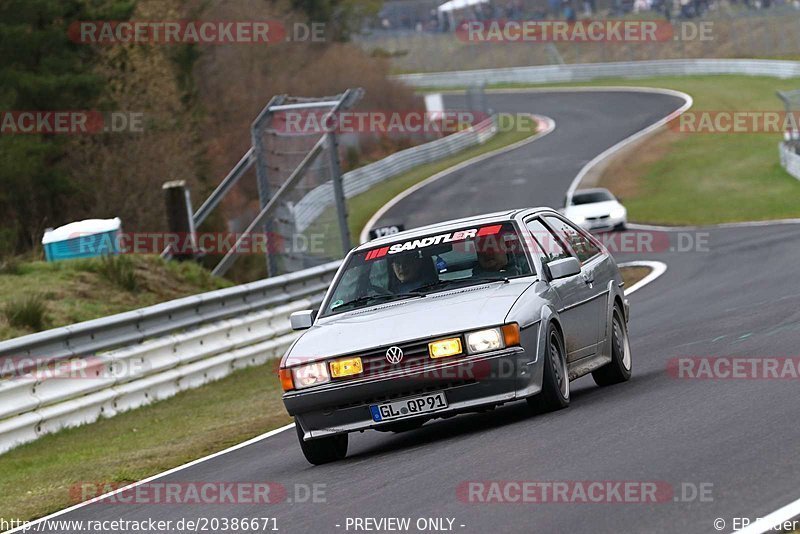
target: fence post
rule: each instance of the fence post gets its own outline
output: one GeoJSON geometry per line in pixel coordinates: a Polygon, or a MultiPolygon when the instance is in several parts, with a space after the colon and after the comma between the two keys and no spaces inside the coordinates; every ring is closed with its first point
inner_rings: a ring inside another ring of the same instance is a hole
{"type": "Polygon", "coordinates": [[[197,244],[190,193],[185,181],[180,180],[166,182],[162,185],[162,189],[165,193],[165,201],[168,231],[170,235],[178,236],[177,244],[173,244],[172,240],[168,240],[167,254],[180,261],[196,259],[200,252],[197,244]]]}
{"type": "MultiPolygon", "coordinates": [[[[251,139],[255,161],[256,173],[260,208],[264,209],[271,197],[267,159],[263,141],[264,131],[271,121],[272,115],[271,106],[279,105],[286,99],[286,95],[279,95],[273,97],[262,110],[251,125],[251,139]]],[[[270,234],[272,226],[268,220],[261,228],[265,234],[266,249],[265,257],[267,277],[273,276],[277,272],[274,256],[269,253],[271,238],[270,234]]]]}
{"type": "Polygon", "coordinates": [[[330,165],[339,227],[342,245],[342,250],[343,254],[347,254],[351,247],[350,237],[348,223],[346,201],[343,184],[339,154],[339,146],[337,134],[333,130],[326,134],[328,137],[328,148],[330,152],[330,165]]]}

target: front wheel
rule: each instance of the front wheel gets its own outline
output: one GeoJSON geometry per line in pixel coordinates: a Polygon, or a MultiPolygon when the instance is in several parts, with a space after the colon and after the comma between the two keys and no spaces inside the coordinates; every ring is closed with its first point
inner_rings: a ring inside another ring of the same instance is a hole
{"type": "Polygon", "coordinates": [[[611,337],[612,361],[606,365],[597,370],[592,373],[593,378],[597,385],[602,386],[607,386],[623,382],[629,380],[631,376],[632,362],[631,353],[627,329],[627,325],[623,318],[623,315],[618,305],[615,304],[612,316],[612,328],[611,337]]]}
{"type": "Polygon", "coordinates": [[[340,460],[346,457],[348,446],[348,434],[342,434],[305,441],[303,438],[303,432],[297,420],[295,420],[295,425],[302,452],[307,460],[312,464],[319,465],[340,460]]]}
{"type": "Polygon", "coordinates": [[[542,390],[540,394],[527,399],[529,405],[535,413],[555,411],[567,407],[570,401],[570,384],[566,359],[565,345],[559,331],[551,323],[548,328],[546,351],[544,355],[544,362],[542,390]]]}

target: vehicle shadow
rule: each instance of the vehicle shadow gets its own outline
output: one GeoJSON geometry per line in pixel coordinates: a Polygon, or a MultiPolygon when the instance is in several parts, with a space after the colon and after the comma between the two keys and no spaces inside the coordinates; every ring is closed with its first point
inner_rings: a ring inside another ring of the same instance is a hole
{"type": "Polygon", "coordinates": [[[516,424],[544,424],[556,417],[569,417],[569,413],[578,410],[583,405],[596,402],[607,403],[629,395],[634,388],[666,376],[663,371],[654,370],[647,372],[633,375],[630,382],[603,388],[596,386],[590,377],[585,377],[573,382],[570,408],[552,413],[536,414],[531,411],[526,401],[515,401],[486,412],[461,414],[451,418],[433,420],[418,429],[396,434],[388,433],[384,434],[387,438],[348,455],[348,460],[362,460],[373,456],[420,446],[436,442],[444,443],[448,441],[516,424]]]}

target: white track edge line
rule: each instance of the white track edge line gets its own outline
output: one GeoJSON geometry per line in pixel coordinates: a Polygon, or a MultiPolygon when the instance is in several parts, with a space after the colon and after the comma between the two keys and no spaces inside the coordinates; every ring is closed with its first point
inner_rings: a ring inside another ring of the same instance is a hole
{"type": "Polygon", "coordinates": [[[668,267],[664,262],[644,260],[640,260],[636,261],[624,262],[618,264],[618,268],[629,267],[647,267],[651,269],[651,272],[646,276],[625,290],[624,293],[627,296],[644,287],[654,281],[666,272],[668,267]]]}
{"type": "Polygon", "coordinates": [[[91,499],[77,504],[35,520],[33,520],[28,523],[4,532],[3,534],[10,534],[18,532],[26,532],[38,524],[45,522],[62,515],[127,490],[193,466],[248,446],[268,438],[289,429],[294,428],[295,424],[290,422],[290,424],[277,428],[226,449],[208,455],[162,472],[91,499]]]}
{"type": "Polygon", "coordinates": [[[734,531],[737,534],[765,534],[769,532],[783,532],[783,529],[775,529],[775,527],[800,516],[800,498],[773,512],[749,525],[743,529],[734,531]]]}
{"type": "Polygon", "coordinates": [[[406,189],[391,199],[374,213],[366,223],[360,234],[359,239],[362,244],[369,241],[369,231],[385,213],[395,205],[408,196],[431,183],[452,173],[489,158],[518,148],[539,139],[552,132],[556,126],[554,120],[546,116],[531,114],[543,128],[534,135],[511,144],[474,157],[447,168],[406,189]]]}

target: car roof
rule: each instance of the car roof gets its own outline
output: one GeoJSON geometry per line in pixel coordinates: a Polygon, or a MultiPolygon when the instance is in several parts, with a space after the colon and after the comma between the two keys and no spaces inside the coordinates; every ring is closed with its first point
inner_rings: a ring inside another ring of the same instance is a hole
{"type": "Polygon", "coordinates": [[[361,250],[395,242],[402,240],[418,238],[429,234],[433,231],[439,231],[444,232],[473,224],[488,224],[493,222],[508,221],[524,216],[545,211],[550,212],[555,212],[554,208],[544,207],[538,207],[534,208],[527,208],[502,211],[445,221],[416,228],[393,234],[388,236],[377,238],[360,245],[353,250],[361,250]]]}

